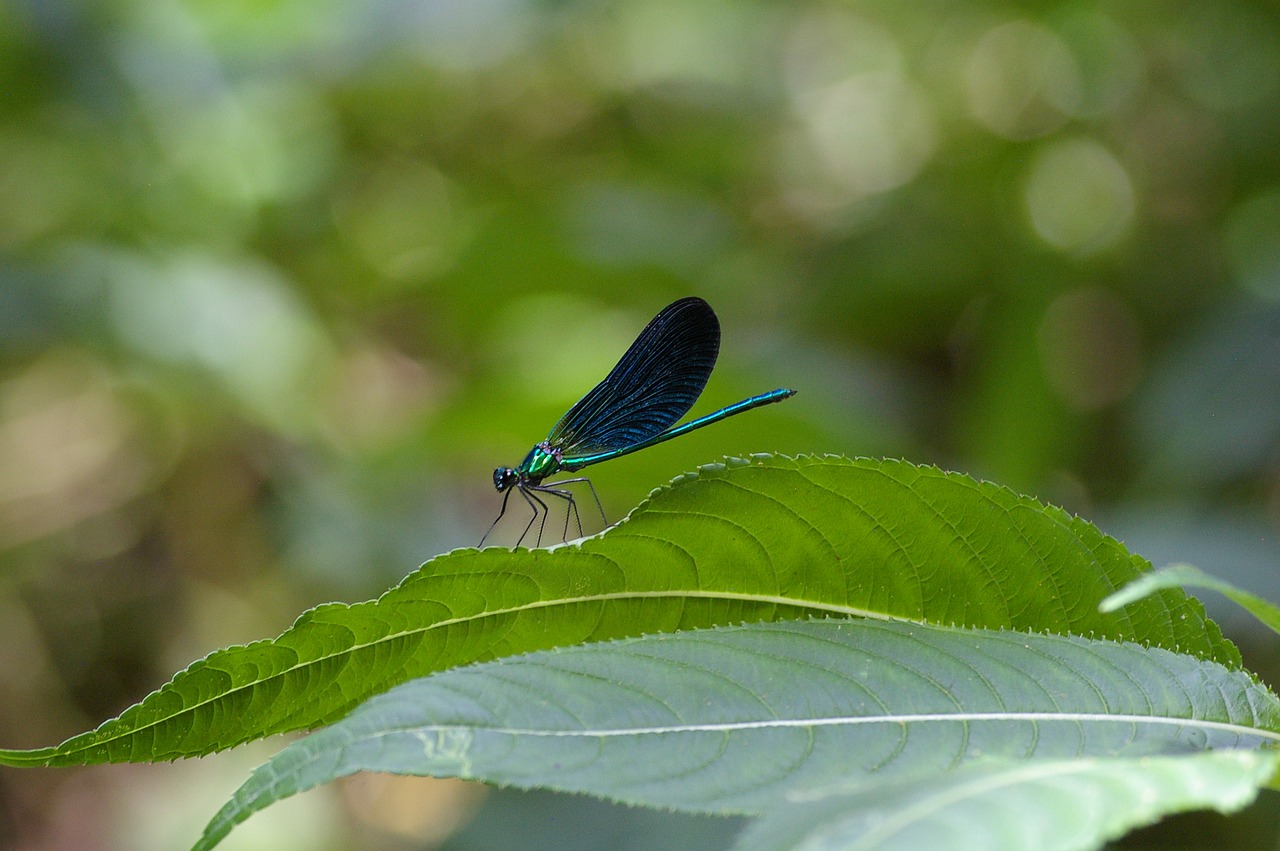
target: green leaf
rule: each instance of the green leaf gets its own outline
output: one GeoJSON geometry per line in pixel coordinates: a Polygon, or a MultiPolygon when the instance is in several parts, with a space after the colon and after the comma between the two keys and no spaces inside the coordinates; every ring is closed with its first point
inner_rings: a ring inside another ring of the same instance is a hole
{"type": "Polygon", "coordinates": [[[1098,613],[1098,601],[1150,566],[1079,518],[992,484],[902,461],[821,457],[757,457],[703,468],[657,491],[622,523],[599,536],[549,550],[463,549],[435,558],[376,601],[349,606],[334,603],[310,610],[277,639],[215,651],[119,717],[53,748],[0,752],[0,765],[45,765],[164,760],[203,754],[275,733],[314,727],[340,718],[364,700],[406,680],[464,664],[541,649],[653,632],[829,614],[854,615],[986,628],[1030,630],[1135,641],[1238,666],[1239,654],[1191,597],[1167,589],[1115,614],[1098,613]]]}
{"type": "Polygon", "coordinates": [[[1175,588],[1199,587],[1218,591],[1248,611],[1272,631],[1280,633],[1280,607],[1262,598],[1240,589],[1189,564],[1174,564],[1143,575],[1103,600],[1098,609],[1105,613],[1115,611],[1160,589],[1175,588]]]}
{"type": "Polygon", "coordinates": [[[211,823],[199,848],[211,848],[234,824],[278,799],[359,770],[469,778],[498,784],[592,793],[628,803],[718,814],[761,813],[800,791],[937,775],[972,761],[1120,757],[1190,753],[1212,748],[1252,748],[1280,741],[1280,699],[1243,672],[1192,656],[1108,641],[866,620],[827,620],[725,627],[554,650],[455,670],[412,681],[371,700],[340,722],[291,745],[258,770],[211,823]]]}
{"type": "Polygon", "coordinates": [[[954,771],[793,795],[747,829],[734,851],[835,851],[842,848],[875,851],[945,848],[949,851],[1074,851],[1097,848],[1133,828],[1150,824],[1171,813],[1209,808],[1228,814],[1247,806],[1280,764],[1280,753],[1232,750],[1179,756],[983,762],[954,771]]]}

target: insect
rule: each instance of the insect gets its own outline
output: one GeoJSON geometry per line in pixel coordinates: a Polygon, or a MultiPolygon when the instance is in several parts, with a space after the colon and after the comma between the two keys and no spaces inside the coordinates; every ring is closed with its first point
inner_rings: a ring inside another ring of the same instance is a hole
{"type": "Polygon", "coordinates": [[[688,297],[669,304],[652,319],[607,376],[563,415],[544,440],[534,446],[516,468],[500,466],[493,473],[494,488],[504,495],[500,513],[480,541],[481,546],[505,514],[512,491],[518,492],[534,513],[517,543],[518,547],[541,516],[537,540],[540,545],[548,513],[544,494],[567,500],[564,539],[568,537],[570,512],[583,532],[574,495],[562,486],[586,481],[607,526],[602,505],[588,477],[575,477],[544,484],[545,479],[562,472],[574,473],[589,466],[649,447],[743,412],[792,397],[796,390],[781,388],[759,394],[678,426],[671,427],[691,408],[700,395],[714,367],[719,349],[720,324],[712,308],[702,298],[688,297]]]}

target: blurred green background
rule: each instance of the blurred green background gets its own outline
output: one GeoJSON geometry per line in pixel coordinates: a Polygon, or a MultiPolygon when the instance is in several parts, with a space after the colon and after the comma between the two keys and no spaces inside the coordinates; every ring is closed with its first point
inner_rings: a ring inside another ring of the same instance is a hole
{"type": "MultiPolygon", "coordinates": [[[[121,711],[210,649],[275,635],[311,604],[371,598],[435,553],[475,544],[499,507],[491,470],[515,462],[609,368],[648,319],[673,298],[698,293],[717,307],[724,329],[720,365],[694,414],[782,385],[798,397],[591,471],[612,521],[673,475],[727,455],[764,451],[894,455],[986,477],[1080,513],[1158,563],[1184,559],[1280,600],[1280,13],[1272,0],[1053,3],[446,0],[14,0],[0,10],[0,745],[49,745],[121,711]]],[[[550,795],[519,795],[442,782],[364,776],[298,797],[249,821],[227,848],[412,849],[444,846],[455,851],[509,848],[725,848],[735,824],[651,814],[550,795]]],[[[178,765],[0,772],[0,844],[16,850],[181,848],[276,741],[178,765]]],[[[1128,847],[1276,847],[1276,806],[1266,801],[1239,819],[1186,818],[1127,839],[1128,847]]],[[[1276,644],[1228,607],[1209,601],[1253,668],[1279,683],[1276,644]]]]}

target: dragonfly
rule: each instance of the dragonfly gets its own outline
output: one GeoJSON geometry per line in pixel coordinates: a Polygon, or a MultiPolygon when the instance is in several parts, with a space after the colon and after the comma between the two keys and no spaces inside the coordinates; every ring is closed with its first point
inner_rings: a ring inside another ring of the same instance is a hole
{"type": "Polygon", "coordinates": [[[576,520],[580,537],[583,529],[574,495],[564,485],[586,482],[607,527],[608,522],[593,484],[585,476],[545,481],[556,474],[577,472],[591,465],[636,452],[738,414],[792,397],[796,391],[785,387],[759,394],[679,425],[673,425],[690,410],[703,391],[716,362],[720,340],[720,322],[709,304],[699,297],[684,297],[663,308],[647,325],[606,377],[563,415],[544,440],[533,446],[518,467],[497,466],[492,477],[496,490],[504,495],[499,514],[481,539],[480,547],[505,515],[512,492],[519,493],[533,514],[516,544],[518,548],[541,517],[537,539],[540,546],[549,510],[544,497],[551,496],[566,500],[564,539],[568,538],[570,515],[576,520]]]}

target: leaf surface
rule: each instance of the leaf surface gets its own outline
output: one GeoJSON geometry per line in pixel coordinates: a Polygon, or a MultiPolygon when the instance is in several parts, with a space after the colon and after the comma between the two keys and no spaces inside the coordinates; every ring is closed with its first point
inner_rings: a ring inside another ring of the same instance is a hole
{"type": "Polygon", "coordinates": [[[1168,814],[1203,808],[1231,814],[1249,804],[1280,762],[1277,752],[1229,750],[1171,757],[1116,758],[979,763],[957,771],[795,796],[785,804],[773,808],[748,828],[733,851],[911,851],[942,847],[952,851],[1078,851],[1097,848],[1134,828],[1151,824],[1168,814]]]}
{"type": "Polygon", "coordinates": [[[1192,656],[1108,641],[864,620],[826,620],[724,627],[558,649],[449,671],[412,681],[373,699],[341,721],[289,746],[254,774],[208,828],[204,848],[211,847],[235,823],[276,800],[358,770],[475,779],[495,784],[589,793],[632,804],[718,814],[755,814],[812,791],[942,775],[975,761],[1133,758],[1280,743],[1280,700],[1246,673],[1192,656]]]}
{"type": "Polygon", "coordinates": [[[1274,632],[1280,633],[1280,607],[1265,599],[1236,587],[1189,564],[1173,564],[1142,575],[1126,586],[1110,595],[1100,603],[1100,611],[1107,612],[1115,611],[1160,589],[1197,587],[1217,591],[1230,599],[1252,614],[1263,624],[1274,632]]]}
{"type": "Polygon", "coordinates": [[[1129,640],[1238,666],[1240,656],[1193,600],[1179,590],[1163,590],[1115,613],[1099,613],[1098,602],[1150,566],[1083,520],[1002,487],[898,460],[760,456],[702,468],[657,491],[619,525],[587,540],[547,550],[464,549],[435,558],[377,600],[355,605],[330,604],[310,610],[279,638],[213,652],[120,716],[59,746],[28,751],[0,751],[0,765],[46,765],[163,760],[200,755],[272,734],[324,725],[400,682],[457,666],[541,649],[648,633],[833,614],[983,628],[1028,630],[1129,640]]]}

